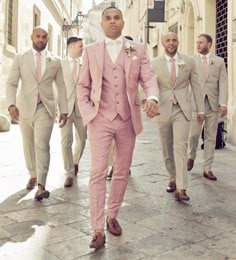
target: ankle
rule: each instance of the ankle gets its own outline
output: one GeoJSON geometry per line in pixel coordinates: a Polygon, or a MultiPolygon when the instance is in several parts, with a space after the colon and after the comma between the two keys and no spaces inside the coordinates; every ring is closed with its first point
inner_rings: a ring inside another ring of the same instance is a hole
{"type": "Polygon", "coordinates": [[[104,230],[96,230],[93,232],[97,235],[100,235],[105,236],[104,230]]]}

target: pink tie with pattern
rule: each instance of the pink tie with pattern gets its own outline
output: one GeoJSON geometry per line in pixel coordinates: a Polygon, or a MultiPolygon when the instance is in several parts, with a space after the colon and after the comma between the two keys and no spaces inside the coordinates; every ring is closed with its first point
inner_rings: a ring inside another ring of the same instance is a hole
{"type": "MultiPolygon", "coordinates": [[[[171,81],[173,85],[175,84],[176,80],[176,73],[175,60],[174,58],[170,58],[171,68],[171,81]]],[[[176,95],[174,95],[171,101],[172,101],[172,103],[176,105],[178,102],[175,96],[176,95]]]]}
{"type": "MultiPolygon", "coordinates": [[[[38,81],[40,81],[42,76],[42,67],[41,58],[41,54],[42,53],[38,52],[36,54],[36,72],[38,81]]],[[[42,101],[39,94],[38,93],[37,104],[40,104],[42,101]]]]}

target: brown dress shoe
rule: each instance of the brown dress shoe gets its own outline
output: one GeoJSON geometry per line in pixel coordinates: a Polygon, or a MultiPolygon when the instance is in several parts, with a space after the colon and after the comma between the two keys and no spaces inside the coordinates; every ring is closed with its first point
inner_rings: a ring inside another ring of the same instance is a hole
{"type": "Polygon", "coordinates": [[[35,177],[31,178],[30,178],[26,186],[27,189],[30,190],[34,189],[34,187],[35,187],[37,182],[37,178],[35,177]]]}
{"type": "Polygon", "coordinates": [[[112,167],[107,176],[107,180],[111,180],[112,179],[113,171],[113,167],[112,167]]]}
{"type": "Polygon", "coordinates": [[[181,189],[182,190],[177,190],[175,194],[176,199],[180,201],[189,201],[190,199],[190,198],[186,193],[186,191],[181,189]]]}
{"type": "Polygon", "coordinates": [[[208,179],[216,181],[217,179],[217,178],[213,173],[212,171],[207,171],[209,172],[204,171],[203,174],[204,177],[208,179]]]}
{"type": "Polygon", "coordinates": [[[106,238],[105,235],[104,235],[101,233],[96,232],[93,237],[91,242],[89,246],[91,248],[95,248],[93,249],[98,250],[104,247],[106,238]]]}
{"type": "Polygon", "coordinates": [[[78,173],[78,164],[74,164],[75,173],[75,177],[78,173]]]}
{"type": "Polygon", "coordinates": [[[113,218],[109,219],[108,218],[107,216],[107,230],[112,234],[116,236],[120,236],[122,233],[122,229],[117,220],[113,218]]]}
{"type": "Polygon", "coordinates": [[[34,200],[40,201],[45,198],[49,198],[50,194],[50,192],[46,190],[38,190],[36,193],[34,198],[36,199],[34,200]]]}
{"type": "Polygon", "coordinates": [[[66,178],[64,185],[64,187],[72,187],[73,185],[73,177],[70,177],[70,176],[66,178]]]}
{"type": "Polygon", "coordinates": [[[170,193],[170,192],[174,192],[176,189],[176,182],[174,181],[170,181],[166,189],[166,191],[170,193]]]}
{"type": "Polygon", "coordinates": [[[187,170],[190,171],[191,171],[194,165],[194,160],[192,159],[188,159],[187,166],[187,170]]]}

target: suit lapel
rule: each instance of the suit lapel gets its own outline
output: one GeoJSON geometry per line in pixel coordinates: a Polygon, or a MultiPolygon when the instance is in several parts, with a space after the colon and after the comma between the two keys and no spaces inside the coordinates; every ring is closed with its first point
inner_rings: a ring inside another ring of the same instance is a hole
{"type": "Polygon", "coordinates": [[[37,77],[36,73],[36,69],[34,59],[32,50],[28,50],[30,51],[27,53],[29,61],[30,68],[31,68],[34,75],[37,80],[38,80],[37,77]]]}
{"type": "Polygon", "coordinates": [[[99,69],[99,73],[100,72],[98,76],[100,81],[101,80],[102,80],[103,71],[104,61],[104,53],[105,45],[105,41],[101,41],[103,42],[98,43],[98,45],[95,45],[93,51],[94,49],[95,56],[96,54],[97,64],[99,69]]]}
{"type": "Polygon", "coordinates": [[[163,68],[163,72],[166,76],[168,78],[169,84],[173,86],[172,82],[171,81],[171,75],[168,69],[166,57],[165,59],[165,56],[162,56],[160,60],[162,65],[161,67],[163,68]]]}
{"type": "Polygon", "coordinates": [[[122,51],[124,56],[125,70],[126,84],[128,87],[128,82],[130,70],[132,58],[134,54],[132,54],[136,52],[135,51],[131,52],[130,56],[128,56],[127,52],[125,50],[125,45],[126,45],[128,41],[127,42],[124,38],[122,48],[121,52],[122,51]]]}
{"type": "Polygon", "coordinates": [[[215,59],[214,58],[212,54],[210,54],[209,61],[208,73],[206,79],[208,78],[212,71],[214,67],[214,62],[211,62],[215,59]]]}

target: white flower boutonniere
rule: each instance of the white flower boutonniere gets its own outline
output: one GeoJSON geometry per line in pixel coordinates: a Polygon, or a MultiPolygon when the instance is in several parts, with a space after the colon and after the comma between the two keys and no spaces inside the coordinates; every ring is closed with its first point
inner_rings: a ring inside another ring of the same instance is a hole
{"type": "Polygon", "coordinates": [[[47,57],[46,60],[46,62],[50,62],[51,61],[51,57],[47,57]]]}
{"type": "Polygon", "coordinates": [[[184,69],[183,68],[186,64],[184,60],[179,60],[178,62],[178,66],[180,69],[184,69]]]}
{"type": "Polygon", "coordinates": [[[131,52],[136,50],[135,47],[128,42],[126,42],[125,49],[125,50],[128,55],[129,58],[131,54],[131,52]]]}
{"type": "Polygon", "coordinates": [[[209,63],[211,65],[213,65],[215,62],[214,58],[210,58],[209,63]]]}

